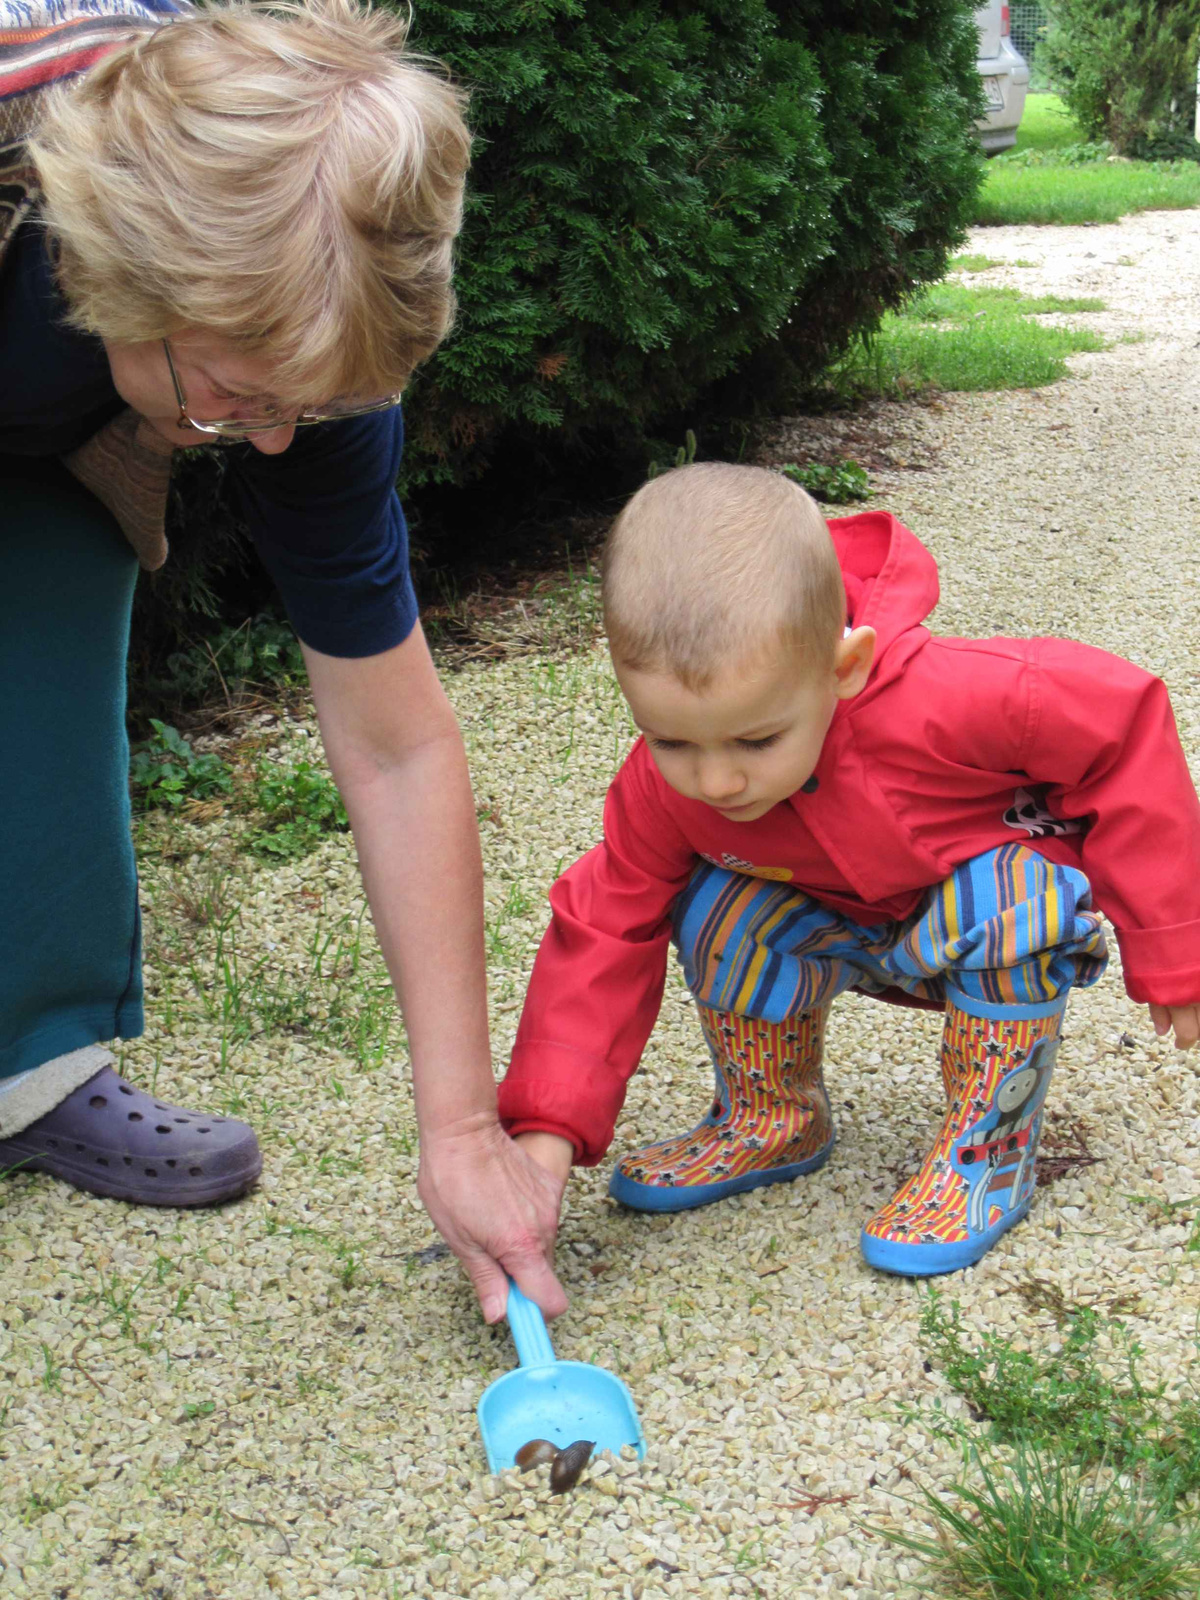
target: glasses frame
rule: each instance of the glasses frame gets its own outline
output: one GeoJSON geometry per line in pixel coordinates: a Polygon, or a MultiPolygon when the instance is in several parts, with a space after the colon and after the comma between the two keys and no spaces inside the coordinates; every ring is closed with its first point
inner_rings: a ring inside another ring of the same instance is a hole
{"type": "Polygon", "coordinates": [[[273,432],[283,428],[301,427],[389,410],[401,404],[403,396],[399,392],[363,405],[335,411],[302,411],[294,417],[268,421],[229,419],[197,420],[188,412],[185,394],[174,364],[168,340],[164,337],[162,342],[179,410],[178,424],[212,436],[239,438],[254,434],[273,432]]]}

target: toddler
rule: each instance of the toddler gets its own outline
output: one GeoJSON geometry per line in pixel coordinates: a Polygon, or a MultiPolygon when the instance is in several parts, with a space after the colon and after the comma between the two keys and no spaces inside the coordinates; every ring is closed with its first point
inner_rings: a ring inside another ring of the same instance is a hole
{"type": "Polygon", "coordinates": [[[1058,639],[940,639],[922,625],[938,598],[936,563],[910,531],[884,511],[826,521],[803,490],[766,469],[712,463],[677,468],[642,487],[615,523],[604,559],[604,616],[616,673],[641,735],[609,789],[602,841],[552,886],[552,921],[538,954],[500,1104],[506,1128],[552,1171],[599,1163],[661,1003],[669,943],[675,942],[715,1067],[712,1107],[695,1128],[621,1158],[609,1191],[627,1207],[676,1211],[812,1172],[828,1159],[836,1137],[822,1074],[823,1035],[831,1004],[846,989],[945,1013],[941,1066],[948,1110],[928,1156],[861,1231],[862,1252],[872,1266],[917,1277],[974,1264],[1030,1207],[1042,1116],[1069,990],[1097,982],[1107,964],[1101,910],[1117,931],[1129,996],[1149,1004],[1155,1029],[1188,1049],[1200,1030],[1200,810],[1162,682],[1112,654],[1058,639]]]}

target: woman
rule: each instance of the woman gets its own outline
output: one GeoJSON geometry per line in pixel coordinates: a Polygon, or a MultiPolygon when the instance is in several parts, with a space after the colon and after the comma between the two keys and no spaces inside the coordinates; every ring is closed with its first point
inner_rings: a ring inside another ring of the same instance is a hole
{"type": "Polygon", "coordinates": [[[415,365],[435,348],[452,318],[451,259],[469,147],[459,94],[405,51],[403,23],[342,0],[267,9],[240,1],[192,13],[160,0],[4,0],[0,0],[0,439],[5,491],[0,516],[0,735],[5,764],[0,816],[0,1169],[23,1165],[102,1195],[153,1204],[211,1204],[245,1191],[262,1165],[250,1128],[155,1101],[118,1078],[102,1043],[141,1032],[140,932],[127,806],[123,673],[137,552],[149,568],[165,559],[162,513],[172,450],[201,442],[225,443],[232,500],[280,589],[301,641],[329,762],[350,816],[372,913],[406,1020],[422,1146],[419,1191],[435,1222],[466,1266],[490,1321],[503,1314],[506,1269],[552,1314],[566,1303],[546,1259],[559,1197],[552,1181],[500,1132],[487,1038],[479,849],[462,741],[419,629],[395,484],[402,442],[399,397],[415,365]]]}

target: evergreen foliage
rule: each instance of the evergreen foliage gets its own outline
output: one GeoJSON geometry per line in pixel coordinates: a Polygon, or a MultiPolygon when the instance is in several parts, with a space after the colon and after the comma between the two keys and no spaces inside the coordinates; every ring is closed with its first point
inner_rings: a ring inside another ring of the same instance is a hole
{"type": "Polygon", "coordinates": [[[1119,154],[1135,156],[1197,155],[1194,135],[1197,59],[1200,54],[1200,0],[1162,0],[1151,6],[1136,0],[1054,0],[1045,57],[1057,90],[1089,139],[1109,139],[1119,154]]]}
{"type": "Polygon", "coordinates": [[[500,434],[552,428],[566,448],[586,436],[633,436],[688,408],[734,371],[726,402],[777,396],[805,380],[915,286],[941,276],[978,186],[980,161],[970,125],[980,109],[973,14],[964,0],[691,0],[526,1],[461,4],[421,0],[412,38],[473,88],[472,122],[478,136],[458,274],[460,313],[456,330],[410,391],[408,482],[459,481],[484,468],[500,434]]]}

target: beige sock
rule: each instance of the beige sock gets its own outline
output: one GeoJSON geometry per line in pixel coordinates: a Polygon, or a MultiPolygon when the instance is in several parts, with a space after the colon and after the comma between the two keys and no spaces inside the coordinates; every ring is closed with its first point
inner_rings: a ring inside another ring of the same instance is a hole
{"type": "Polygon", "coordinates": [[[115,1057],[101,1045],[92,1045],[52,1059],[39,1067],[0,1082],[0,1140],[14,1137],[61,1104],[73,1091],[85,1083],[105,1066],[113,1063],[115,1057]]]}

